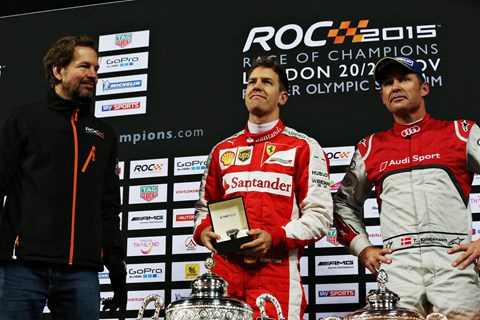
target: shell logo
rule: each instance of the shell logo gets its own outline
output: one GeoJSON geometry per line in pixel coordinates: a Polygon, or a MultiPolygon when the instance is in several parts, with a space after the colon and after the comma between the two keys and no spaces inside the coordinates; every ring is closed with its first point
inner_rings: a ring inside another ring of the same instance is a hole
{"type": "Polygon", "coordinates": [[[235,157],[235,153],[231,151],[226,151],[221,157],[221,162],[225,165],[230,165],[233,161],[235,157]]]}

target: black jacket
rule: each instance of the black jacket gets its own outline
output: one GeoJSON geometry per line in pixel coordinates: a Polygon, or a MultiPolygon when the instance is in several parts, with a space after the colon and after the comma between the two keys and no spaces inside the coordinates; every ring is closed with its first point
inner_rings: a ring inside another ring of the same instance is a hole
{"type": "Polygon", "coordinates": [[[41,263],[87,267],[100,271],[110,259],[123,260],[125,255],[119,226],[120,200],[117,154],[117,141],[114,131],[108,126],[89,112],[89,105],[83,105],[62,99],[51,90],[46,101],[13,109],[0,123],[0,198],[7,195],[4,207],[0,213],[0,263],[41,263]]]}

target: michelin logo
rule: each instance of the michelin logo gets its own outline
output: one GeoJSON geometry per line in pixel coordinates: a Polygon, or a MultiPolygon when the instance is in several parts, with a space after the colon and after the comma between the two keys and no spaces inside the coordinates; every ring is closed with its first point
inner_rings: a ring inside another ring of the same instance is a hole
{"type": "Polygon", "coordinates": [[[118,77],[114,77],[101,79],[97,84],[97,96],[103,95],[123,93],[133,92],[146,91],[147,89],[147,74],[142,74],[140,75],[128,76],[118,77]]]}

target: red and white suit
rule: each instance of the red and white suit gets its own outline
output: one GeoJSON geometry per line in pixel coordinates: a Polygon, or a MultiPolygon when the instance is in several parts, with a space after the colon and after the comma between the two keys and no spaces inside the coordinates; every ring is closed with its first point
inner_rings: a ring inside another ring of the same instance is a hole
{"type": "MultiPolygon", "coordinates": [[[[284,316],[290,320],[302,319],[306,304],[299,269],[299,260],[303,253],[304,247],[315,242],[327,233],[332,223],[332,201],[329,182],[328,161],[321,147],[314,139],[287,127],[279,120],[273,129],[260,134],[252,134],[246,129],[217,144],[210,153],[200,187],[200,197],[196,204],[194,235],[194,240],[201,245],[200,233],[204,228],[211,225],[207,207],[208,202],[236,196],[243,196],[250,229],[262,229],[272,234],[272,247],[264,257],[257,259],[255,263],[245,263],[249,258],[237,253],[226,256],[214,255],[216,266],[212,271],[227,281],[229,285],[228,291],[231,296],[246,302],[254,309],[254,319],[260,315],[254,300],[262,293],[271,293],[279,300],[284,316]]],[[[267,316],[277,316],[271,303],[267,303],[267,316]]]]}
{"type": "Polygon", "coordinates": [[[384,247],[393,249],[392,264],[381,265],[390,277],[386,287],[401,296],[398,306],[426,314],[433,311],[442,313],[450,319],[480,319],[480,293],[479,278],[472,265],[466,270],[459,270],[451,265],[462,252],[449,255],[446,251],[453,246],[471,242],[472,232],[472,216],[469,200],[473,175],[480,172],[480,129],[475,123],[466,120],[448,121],[434,120],[428,113],[421,121],[408,125],[395,124],[392,129],[369,136],[359,142],[355,154],[334,200],[334,222],[337,229],[339,241],[357,255],[371,244],[361,218],[365,201],[374,185],[380,214],[381,233],[384,247]],[[434,306],[432,310],[425,310],[428,300],[434,306]]]}

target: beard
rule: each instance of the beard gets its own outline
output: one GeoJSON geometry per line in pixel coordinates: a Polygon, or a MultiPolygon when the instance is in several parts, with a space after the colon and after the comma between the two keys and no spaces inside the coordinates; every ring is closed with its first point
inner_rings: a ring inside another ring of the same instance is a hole
{"type": "Polygon", "coordinates": [[[91,82],[81,82],[77,85],[75,85],[63,84],[63,91],[71,100],[76,101],[82,103],[89,103],[91,102],[95,92],[95,83],[92,91],[91,89],[82,87],[82,84],[86,84],[91,82]]]}

